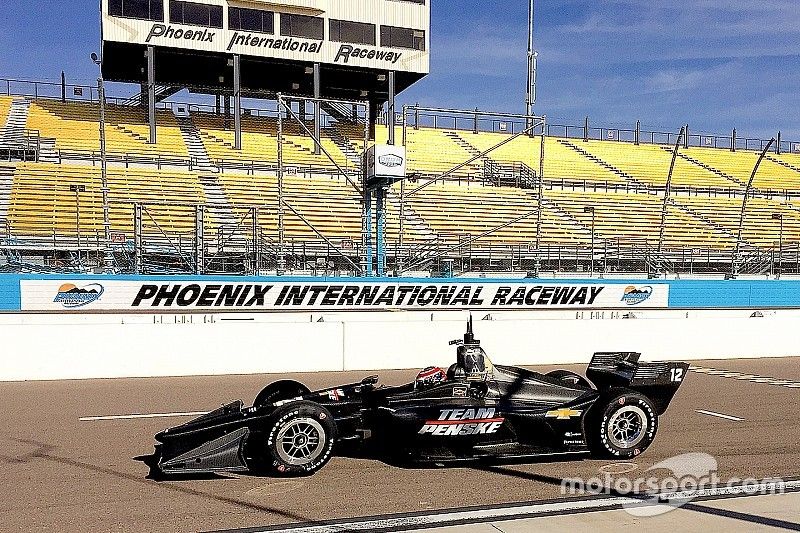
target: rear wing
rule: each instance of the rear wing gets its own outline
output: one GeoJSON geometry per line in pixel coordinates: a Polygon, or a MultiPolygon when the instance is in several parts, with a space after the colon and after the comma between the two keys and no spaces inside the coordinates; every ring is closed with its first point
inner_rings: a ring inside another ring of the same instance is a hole
{"type": "Polygon", "coordinates": [[[632,389],[643,394],[653,401],[660,413],[664,411],[686,376],[689,368],[688,362],[639,362],[641,354],[634,352],[601,352],[594,354],[586,373],[588,379],[592,381],[599,390],[615,387],[620,387],[632,389]]]}

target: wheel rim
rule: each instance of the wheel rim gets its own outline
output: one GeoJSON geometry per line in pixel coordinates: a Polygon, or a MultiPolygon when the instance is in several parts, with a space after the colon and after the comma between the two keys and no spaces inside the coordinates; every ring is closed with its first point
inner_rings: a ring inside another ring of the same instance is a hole
{"type": "Polygon", "coordinates": [[[280,429],[276,437],[277,453],[281,460],[288,464],[299,466],[305,465],[312,462],[322,454],[327,440],[324,429],[319,422],[311,418],[297,418],[290,421],[280,429]]]}
{"type": "Polygon", "coordinates": [[[607,428],[607,434],[610,442],[619,449],[629,449],[638,445],[645,437],[648,427],[648,420],[644,411],[640,408],[636,406],[625,406],[615,412],[609,420],[607,428]]]}

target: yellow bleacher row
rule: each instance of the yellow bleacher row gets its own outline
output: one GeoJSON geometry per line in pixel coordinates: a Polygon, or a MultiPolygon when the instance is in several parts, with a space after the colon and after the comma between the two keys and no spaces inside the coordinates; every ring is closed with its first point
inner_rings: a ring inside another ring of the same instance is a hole
{"type": "MultiPolygon", "coordinates": [[[[22,237],[74,237],[78,223],[82,239],[103,233],[100,176],[97,168],[37,163],[18,163],[15,170],[9,202],[8,219],[12,234],[22,237]],[[76,194],[69,187],[82,184],[86,190],[76,194]]],[[[528,214],[522,219],[492,233],[474,244],[531,245],[537,236],[537,200],[531,193],[515,188],[435,184],[406,197],[407,214],[419,216],[432,233],[448,244],[484,233],[528,214]]],[[[651,194],[547,190],[541,216],[541,243],[545,245],[587,245],[591,240],[592,214],[586,207],[594,208],[595,242],[658,245],[663,198],[651,194]]],[[[190,237],[194,230],[194,204],[207,203],[199,177],[194,173],[113,168],[109,170],[110,223],[112,231],[133,235],[133,203],[145,204],[144,225],[171,234],[181,234],[190,237]]],[[[358,241],[361,233],[361,211],[357,193],[344,180],[329,178],[305,178],[289,176],[285,179],[284,198],[311,226],[288,208],[284,210],[286,242],[321,242],[315,230],[331,240],[350,239],[358,241]]],[[[668,248],[693,247],[726,250],[733,245],[742,199],[678,195],[670,199],[663,245],[668,248]]],[[[235,217],[246,218],[249,207],[258,206],[260,226],[267,239],[277,239],[277,181],[274,177],[222,174],[218,179],[235,217]]],[[[775,247],[779,237],[779,225],[773,216],[779,212],[783,219],[783,243],[800,243],[800,205],[757,198],[750,200],[742,237],[749,243],[767,248],[775,247]]],[[[396,242],[399,235],[399,216],[397,202],[388,202],[387,231],[389,242],[396,242]]],[[[430,234],[421,235],[418,225],[406,223],[403,237],[410,244],[428,239],[430,234]]],[[[206,224],[212,234],[222,222],[209,219],[206,224]]]]}
{"type": "MultiPolygon", "coordinates": [[[[662,146],[626,142],[548,138],[544,142],[544,179],[550,181],[573,180],[616,185],[632,184],[664,186],[669,169],[672,154],[662,146]]],[[[473,132],[409,127],[406,131],[409,171],[432,175],[441,174],[511,137],[508,133],[473,132]]],[[[232,128],[218,115],[197,112],[191,114],[210,159],[275,163],[277,159],[277,118],[242,116],[243,148],[235,151],[232,128]]],[[[110,105],[107,112],[107,145],[109,152],[119,153],[189,157],[174,114],[166,110],[158,110],[158,144],[147,144],[149,131],[145,111],[140,108],[110,105]]],[[[55,139],[56,148],[80,151],[95,151],[99,150],[98,109],[96,104],[39,99],[31,102],[27,128],[39,131],[41,137],[55,139]]],[[[672,183],[678,187],[708,187],[741,189],[748,179],[758,156],[755,152],[692,147],[679,150],[684,157],[677,158],[672,183]]],[[[762,164],[753,184],[762,189],[800,190],[800,170],[800,156],[796,154],[771,155],[762,164]]],[[[328,155],[314,155],[314,143],[296,121],[285,120],[283,151],[286,164],[309,167],[333,167],[328,155]]],[[[522,135],[486,155],[498,163],[522,162],[538,173],[542,138],[522,135]]],[[[323,133],[322,145],[337,164],[345,169],[355,165],[327,133],[323,133]]],[[[363,127],[340,124],[336,126],[356,152],[363,150],[363,127]]],[[[479,159],[459,170],[456,175],[474,175],[483,171],[483,161],[479,159]]],[[[388,128],[379,125],[376,134],[377,142],[385,142],[388,136],[388,128]]],[[[0,117],[11,100],[9,96],[0,99],[0,117]]],[[[396,128],[398,143],[403,137],[402,128],[396,128]]]]}
{"type": "MultiPolygon", "coordinates": [[[[188,159],[188,153],[175,117],[171,112],[159,110],[157,114],[158,130],[158,143],[148,144],[149,129],[144,110],[127,106],[109,105],[106,111],[106,145],[108,152],[120,154],[138,154],[188,159]]],[[[27,125],[28,129],[39,131],[40,138],[55,139],[55,149],[71,151],[99,151],[100,136],[99,131],[99,106],[73,102],[64,103],[54,100],[34,100],[30,106],[27,125]]]]}
{"type": "Polygon", "coordinates": [[[13,99],[12,97],[4,96],[0,96],[0,130],[4,127],[7,120],[8,115],[13,99]]]}

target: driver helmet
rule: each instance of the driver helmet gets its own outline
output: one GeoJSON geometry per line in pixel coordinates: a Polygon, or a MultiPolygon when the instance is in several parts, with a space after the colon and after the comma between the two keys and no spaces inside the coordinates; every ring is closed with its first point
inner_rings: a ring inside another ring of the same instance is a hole
{"type": "Polygon", "coordinates": [[[415,381],[415,389],[424,389],[445,382],[447,379],[447,374],[443,369],[434,366],[430,366],[419,372],[415,381]]]}

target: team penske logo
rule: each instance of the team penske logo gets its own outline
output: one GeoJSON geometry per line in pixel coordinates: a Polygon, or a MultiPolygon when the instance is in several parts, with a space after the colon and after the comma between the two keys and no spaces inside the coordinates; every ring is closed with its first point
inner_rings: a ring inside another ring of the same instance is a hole
{"type": "Polygon", "coordinates": [[[464,436],[480,434],[493,434],[497,432],[504,422],[504,418],[496,416],[495,408],[481,408],[477,409],[442,409],[437,420],[428,420],[418,432],[421,436],[427,434],[438,436],[464,436]]]}

